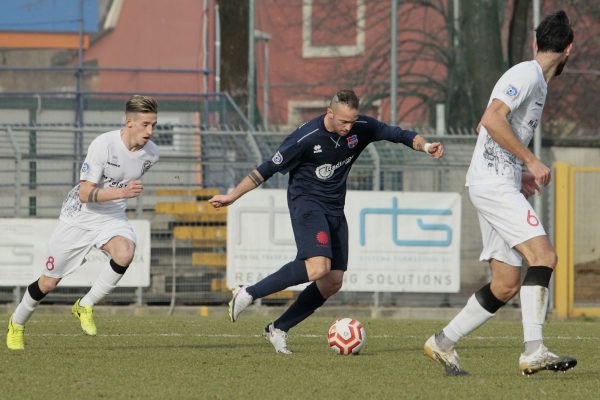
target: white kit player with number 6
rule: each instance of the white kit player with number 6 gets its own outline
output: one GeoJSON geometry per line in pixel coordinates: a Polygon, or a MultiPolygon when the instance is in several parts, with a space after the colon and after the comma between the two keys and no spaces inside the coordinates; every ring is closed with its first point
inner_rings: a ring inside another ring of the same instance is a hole
{"type": "Polygon", "coordinates": [[[536,29],[536,44],[538,52],[534,60],[523,62],[509,69],[496,83],[478,128],[479,135],[467,176],[467,184],[470,198],[478,213],[483,241],[483,250],[479,260],[489,262],[492,274],[491,282],[480,289],[470,297],[466,305],[443,330],[428,339],[424,347],[425,354],[442,365],[448,375],[469,375],[461,367],[454,347],[459,340],[486,322],[511,298],[520,292],[524,338],[524,350],[519,359],[519,369],[525,376],[544,370],[565,371],[575,366],[577,362],[573,357],[561,357],[551,352],[544,346],[542,331],[547,309],[549,281],[557,261],[556,253],[538,217],[526,197],[534,194],[550,182],[550,170],[527,147],[541,118],[549,81],[562,72],[571,51],[574,35],[567,16],[562,10],[546,17],[536,29]],[[522,258],[529,264],[524,280],[520,283],[522,258]],[[524,164],[528,172],[521,172],[524,164]]]}
{"type": "Polygon", "coordinates": [[[125,123],[122,129],[104,133],[93,140],[81,168],[80,181],[68,194],[63,204],[58,224],[49,241],[48,254],[39,279],[28,286],[23,298],[9,319],[7,339],[7,347],[12,350],[24,350],[24,326],[42,299],[58,285],[62,278],[73,272],[83,264],[86,255],[92,247],[100,248],[110,258],[86,295],[76,301],[71,311],[79,321],[84,334],[95,336],[97,331],[93,315],[93,307],[114,289],[133,259],[136,246],[136,236],[125,214],[127,199],[139,196],[143,190],[141,178],[159,159],[158,147],[150,140],[157,121],[158,104],[155,99],[146,96],[134,95],[125,104],[125,123]]]}

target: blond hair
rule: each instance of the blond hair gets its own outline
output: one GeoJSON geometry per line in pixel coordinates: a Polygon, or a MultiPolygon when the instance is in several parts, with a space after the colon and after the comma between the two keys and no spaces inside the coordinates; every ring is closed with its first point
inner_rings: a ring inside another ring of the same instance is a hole
{"type": "Polygon", "coordinates": [[[357,96],[353,90],[348,89],[344,89],[337,92],[333,97],[330,103],[330,107],[332,108],[338,104],[346,104],[349,108],[357,110],[359,107],[359,100],[357,96]]]}
{"type": "Polygon", "coordinates": [[[132,95],[126,103],[125,108],[125,113],[151,113],[158,114],[158,105],[157,101],[153,98],[148,96],[138,95],[132,95]]]}

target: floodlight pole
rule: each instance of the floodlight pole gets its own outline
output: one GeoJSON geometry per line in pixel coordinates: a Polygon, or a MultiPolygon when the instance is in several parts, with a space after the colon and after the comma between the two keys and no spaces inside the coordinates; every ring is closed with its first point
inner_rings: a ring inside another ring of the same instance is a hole
{"type": "Polygon", "coordinates": [[[397,0],[391,0],[391,15],[390,44],[391,48],[390,57],[390,125],[397,125],[397,9],[398,7],[397,0]]]}
{"type": "MultiPolygon", "coordinates": [[[[203,13],[203,68],[205,71],[208,70],[209,57],[208,53],[209,45],[209,22],[208,18],[209,10],[209,5],[208,0],[204,0],[203,13]]],[[[207,73],[205,72],[203,78],[203,82],[204,92],[206,95],[209,91],[209,78],[207,73]]]]}
{"type": "Polygon", "coordinates": [[[221,66],[220,62],[221,48],[221,37],[220,14],[219,7],[218,3],[215,3],[214,10],[214,28],[215,32],[214,37],[214,44],[215,52],[214,61],[215,65],[214,86],[214,93],[220,93],[221,66]]]}
{"type": "Polygon", "coordinates": [[[264,41],[263,54],[263,111],[263,127],[268,130],[269,120],[269,93],[270,89],[269,74],[269,42],[271,39],[271,35],[265,32],[258,30],[254,30],[254,36],[256,41],[264,41]]]}
{"type": "Polygon", "coordinates": [[[249,16],[248,19],[249,23],[248,30],[248,102],[247,114],[248,120],[253,130],[255,127],[255,94],[256,90],[255,71],[255,43],[254,32],[255,28],[254,13],[254,0],[249,0],[248,12],[249,16]]]}
{"type": "MultiPolygon", "coordinates": [[[[82,93],[83,63],[84,22],[84,0],[79,0],[79,35],[78,58],[78,68],[76,74],[76,110],[75,123],[78,128],[82,128],[84,123],[84,101],[82,93]]],[[[83,131],[77,131],[74,142],[74,153],[76,158],[73,166],[72,177],[72,184],[75,185],[78,181],[78,175],[80,158],[83,154],[83,131]]]]}
{"type": "MultiPolygon", "coordinates": [[[[541,117],[534,134],[534,142],[533,144],[534,154],[540,161],[542,158],[542,128],[541,117]]],[[[540,21],[540,0],[533,0],[533,19],[534,37],[533,39],[535,43],[535,29],[539,25],[540,21]]],[[[540,217],[542,213],[542,200],[541,196],[534,196],[534,208],[540,217]]],[[[533,49],[534,59],[536,55],[535,46],[533,49]]]]}

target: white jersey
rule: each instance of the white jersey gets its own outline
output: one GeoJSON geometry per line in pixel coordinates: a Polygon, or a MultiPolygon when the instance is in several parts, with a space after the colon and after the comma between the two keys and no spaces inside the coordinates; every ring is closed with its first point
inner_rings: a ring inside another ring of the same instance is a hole
{"type": "MultiPolygon", "coordinates": [[[[104,133],[95,138],[90,145],[80,172],[80,181],[89,181],[97,184],[97,188],[124,188],[131,180],[139,180],[149,168],[159,160],[159,149],[152,141],[147,142],[142,149],[135,151],[130,151],[122,141],[120,129],[104,133]]],[[[68,194],[63,203],[60,220],[83,229],[90,230],[98,229],[111,220],[127,220],[125,212],[128,199],[120,199],[102,202],[90,203],[81,203],[79,196],[80,185],[78,183],[68,194]]]]}
{"type": "MultiPolygon", "coordinates": [[[[494,87],[488,105],[495,99],[501,100],[512,110],[508,116],[508,120],[513,131],[526,147],[531,140],[542,114],[547,92],[547,85],[541,68],[537,61],[533,60],[516,64],[502,75],[494,87]]],[[[481,126],[469,169],[467,173],[466,186],[486,184],[493,184],[510,183],[520,188],[523,162],[514,155],[497,144],[488,133],[485,127],[481,126]]]]}

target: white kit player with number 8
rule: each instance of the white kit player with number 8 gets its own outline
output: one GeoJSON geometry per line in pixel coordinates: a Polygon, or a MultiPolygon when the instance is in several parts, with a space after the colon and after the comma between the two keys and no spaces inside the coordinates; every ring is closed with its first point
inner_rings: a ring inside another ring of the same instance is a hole
{"type": "Polygon", "coordinates": [[[565,371],[575,366],[577,362],[573,357],[561,357],[551,352],[544,346],[542,331],[547,309],[549,281],[557,261],[556,253],[535,211],[526,198],[550,183],[550,170],[527,147],[540,121],[546,97],[548,81],[562,72],[571,51],[574,35],[567,16],[562,10],[546,17],[536,29],[536,44],[538,52],[534,60],[523,62],[510,68],[497,82],[477,130],[479,135],[467,176],[467,184],[471,201],[477,210],[482,234],[483,250],[479,260],[489,262],[492,274],[491,282],[480,289],[470,297],[466,305],[443,330],[428,339],[424,347],[425,354],[442,365],[448,375],[469,375],[461,366],[454,347],[459,340],[486,322],[509,300],[520,292],[524,338],[524,350],[519,359],[519,369],[526,376],[542,370],[565,371]],[[522,282],[520,281],[522,258],[530,265],[522,282]],[[525,164],[527,172],[521,171],[525,164]]]}
{"type": "Polygon", "coordinates": [[[125,214],[127,199],[139,196],[143,190],[141,178],[159,159],[158,147],[150,140],[157,121],[158,104],[155,99],[147,96],[133,95],[125,105],[125,123],[122,129],[104,133],[95,138],[90,145],[80,172],[80,182],[68,194],[63,204],[58,224],[49,241],[47,257],[38,280],[29,285],[21,301],[9,319],[7,339],[7,348],[14,350],[24,350],[24,326],[42,299],[58,285],[62,278],[73,272],[83,264],[86,255],[93,246],[100,249],[110,258],[86,295],[76,301],[71,311],[79,321],[84,333],[93,337],[97,332],[92,308],[114,289],[134,258],[137,238],[125,214]]]}

